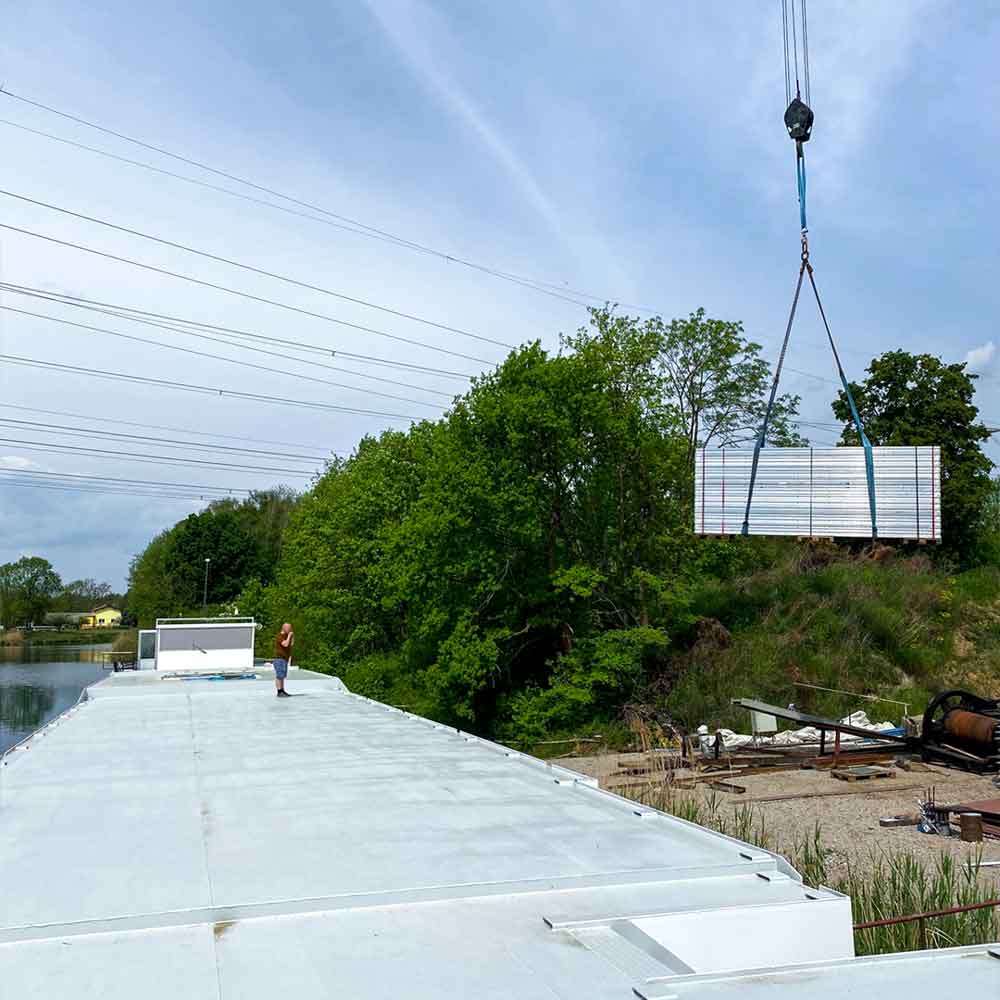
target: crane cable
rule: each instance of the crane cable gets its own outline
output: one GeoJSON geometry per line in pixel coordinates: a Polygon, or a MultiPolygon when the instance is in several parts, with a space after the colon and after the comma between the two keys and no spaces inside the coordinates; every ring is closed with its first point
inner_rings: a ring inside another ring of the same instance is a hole
{"type": "Polygon", "coordinates": [[[748,535],[753,493],[757,475],[760,451],[766,446],[768,429],[797,308],[804,276],[808,277],[834,358],[843,391],[848,403],[864,454],[872,534],[873,539],[878,538],[873,452],[841,362],[818,290],[809,256],[808,232],[806,212],[806,176],[803,144],[809,140],[815,117],[809,105],[811,94],[809,74],[808,39],[806,0],[799,0],[799,18],[796,17],[796,0],[781,0],[785,80],[787,107],[783,119],[789,136],[795,142],[796,172],[800,219],[800,265],[797,283],[762,425],[754,449],[747,500],[741,534],[748,535]],[[799,41],[801,35],[801,61],[799,41]]]}

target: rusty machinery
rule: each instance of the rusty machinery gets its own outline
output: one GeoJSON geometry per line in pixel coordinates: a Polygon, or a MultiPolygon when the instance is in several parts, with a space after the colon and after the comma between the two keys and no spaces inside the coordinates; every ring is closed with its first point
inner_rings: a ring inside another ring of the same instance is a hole
{"type": "Polygon", "coordinates": [[[993,771],[1000,769],[1000,700],[986,699],[963,690],[951,690],[937,695],[929,704],[924,714],[920,736],[921,754],[925,760],[936,760],[972,770],[993,771]]]}
{"type": "Polygon", "coordinates": [[[919,734],[904,735],[901,731],[881,732],[852,725],[847,722],[804,713],[793,707],[785,708],[749,699],[733,699],[732,703],[749,711],[770,715],[817,729],[820,735],[819,748],[821,754],[830,750],[842,754],[838,734],[864,738],[865,747],[854,747],[858,751],[876,749],[919,756],[924,760],[980,772],[1000,772],[1000,700],[990,700],[963,690],[950,690],[940,694],[931,700],[924,714],[919,734]]]}

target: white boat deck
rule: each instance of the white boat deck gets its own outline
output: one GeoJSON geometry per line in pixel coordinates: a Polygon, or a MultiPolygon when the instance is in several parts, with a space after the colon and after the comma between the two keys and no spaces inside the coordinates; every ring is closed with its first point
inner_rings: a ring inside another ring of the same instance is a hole
{"type": "Polygon", "coordinates": [[[153,673],[116,674],[90,689],[88,700],[6,759],[0,787],[0,997],[23,998],[319,998],[349,996],[421,1000],[451,995],[532,1000],[720,995],[778,995],[789,981],[826,993],[851,977],[852,997],[894,1000],[919,994],[930,968],[990,995],[1000,995],[1000,962],[985,948],[879,963],[839,961],[851,954],[849,902],[833,892],[805,888],[782,859],[600,791],[568,772],[350,694],[334,679],[292,671],[290,700],[276,700],[269,680],[166,680],[153,673]],[[786,974],[777,967],[812,962],[786,974]],[[767,969],[742,980],[740,970],[767,969]]]}

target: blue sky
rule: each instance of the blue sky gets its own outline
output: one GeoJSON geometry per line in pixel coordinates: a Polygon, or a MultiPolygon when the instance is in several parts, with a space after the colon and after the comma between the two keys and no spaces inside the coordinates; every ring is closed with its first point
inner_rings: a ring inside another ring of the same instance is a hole
{"type": "MultiPolygon", "coordinates": [[[[0,41],[0,81],[13,91],[455,255],[675,316],[702,306],[712,315],[740,320],[773,357],[794,285],[798,251],[793,152],[781,126],[784,98],[778,2],[547,2],[488,4],[367,0],[341,4],[11,4],[0,41]]],[[[872,355],[897,347],[976,361],[982,413],[1000,427],[995,230],[998,78],[990,66],[1000,35],[998,3],[812,1],[809,24],[815,135],[808,148],[812,258],[848,374],[858,378],[872,355]]],[[[548,345],[586,320],[581,308],[425,255],[195,188],[1,125],[0,188],[148,231],[510,344],[540,337],[548,345]]],[[[10,404],[293,443],[311,455],[350,449],[361,435],[398,420],[188,394],[0,364],[0,415],[106,429],[111,425],[11,410],[10,404]]],[[[0,231],[0,276],[5,280],[414,363],[473,371],[482,365],[314,320],[0,231]]],[[[461,382],[420,374],[412,392],[346,375],[354,391],[244,369],[0,312],[2,353],[411,415],[434,416],[461,382]],[[373,397],[375,388],[420,400],[419,405],[373,397]]],[[[66,578],[92,575],[122,586],[129,558],[197,503],[64,493],[0,485],[0,562],[27,553],[47,555],[66,578]]],[[[197,259],[0,195],[1,220],[494,362],[505,349],[197,259]]],[[[246,487],[270,485],[280,474],[165,469],[124,458],[45,453],[9,439],[67,441],[50,433],[15,433],[3,424],[0,466],[246,487]]],[[[818,378],[789,374],[784,388],[802,394],[804,418],[830,422],[832,364],[812,309],[804,310],[787,363],[818,378]]],[[[205,179],[205,175],[1,96],[0,117],[205,179]]],[[[153,338],[157,332],[45,305],[44,311],[153,338]]],[[[308,362],[258,359],[306,375],[318,373],[308,362]]],[[[205,351],[212,346],[162,331],[158,337],[205,351]]],[[[0,304],[36,308],[5,292],[0,304]]]]}

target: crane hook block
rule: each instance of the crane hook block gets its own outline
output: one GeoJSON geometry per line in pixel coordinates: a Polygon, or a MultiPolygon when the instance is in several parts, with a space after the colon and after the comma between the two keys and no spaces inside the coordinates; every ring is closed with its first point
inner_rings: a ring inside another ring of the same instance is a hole
{"type": "Polygon", "coordinates": [[[784,122],[790,138],[797,142],[805,142],[809,140],[814,121],[814,112],[802,101],[797,97],[790,102],[784,114],[784,122]]]}

